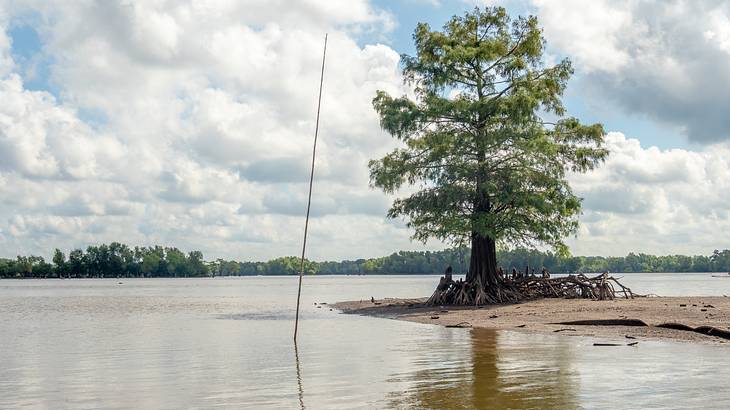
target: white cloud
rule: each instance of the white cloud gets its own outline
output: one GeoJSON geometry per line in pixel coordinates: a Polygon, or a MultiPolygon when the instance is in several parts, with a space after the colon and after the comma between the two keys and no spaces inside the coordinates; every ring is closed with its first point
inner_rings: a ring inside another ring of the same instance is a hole
{"type": "Polygon", "coordinates": [[[662,150],[655,147],[642,148],[638,140],[626,138],[622,133],[609,133],[607,140],[611,154],[605,165],[593,172],[583,175],[573,175],[571,179],[576,194],[584,198],[584,212],[581,230],[577,238],[570,241],[573,253],[580,254],[624,255],[631,251],[658,254],[681,253],[709,254],[713,249],[727,247],[730,240],[730,196],[730,147],[723,145],[710,146],[699,152],[680,149],[662,150]]]}
{"type": "Polygon", "coordinates": [[[77,118],[74,111],[57,105],[54,97],[45,92],[31,91],[25,90],[19,76],[14,73],[0,80],[0,94],[3,98],[3,103],[0,107],[0,169],[18,172],[30,177],[81,178],[91,178],[98,174],[96,159],[109,154],[115,157],[118,147],[102,135],[92,137],[90,129],[77,118]]]}
{"type": "Polygon", "coordinates": [[[727,23],[730,16],[730,4],[717,0],[695,1],[638,1],[634,0],[592,1],[589,6],[578,0],[556,1],[533,0],[548,43],[562,55],[566,54],[574,60],[580,79],[574,86],[579,87],[584,98],[594,100],[599,107],[608,100],[615,102],[629,115],[639,114],[676,127],[692,141],[704,144],[730,139],[730,122],[726,113],[730,110],[730,98],[724,87],[730,80],[730,34],[727,23]]]}
{"type": "MultiPolygon", "coordinates": [[[[336,2],[309,0],[296,1],[246,1],[145,2],[9,3],[0,18],[0,180],[0,239],[5,253],[48,253],[54,246],[67,247],[117,239],[131,243],[162,243],[203,250],[209,257],[264,258],[296,253],[304,210],[323,37],[329,31],[328,53],[317,171],[313,232],[318,232],[324,242],[311,252],[314,257],[353,257],[363,255],[362,238],[352,234],[334,251],[326,240],[344,225],[391,226],[384,218],[387,204],[382,195],[367,190],[366,162],[394,144],[380,129],[370,102],[378,88],[403,94],[397,53],[385,45],[358,45],[356,37],[393,29],[393,17],[364,1],[336,2]],[[44,42],[42,52],[51,60],[50,79],[59,89],[60,99],[46,92],[26,90],[14,67],[6,31],[13,17],[30,14],[41,16],[31,20],[44,42]],[[91,126],[83,119],[90,114],[97,120],[91,126]],[[326,233],[316,225],[339,227],[326,233]],[[327,222],[331,217],[341,222],[334,225],[327,222]]],[[[404,233],[386,238],[381,246],[368,246],[369,255],[412,246],[404,233]]]]}
{"type": "Polygon", "coordinates": [[[704,33],[706,40],[710,43],[723,50],[728,53],[730,53],[730,19],[727,14],[723,13],[723,11],[718,9],[719,10],[713,10],[709,15],[709,20],[710,26],[704,33]]]}
{"type": "Polygon", "coordinates": [[[600,0],[591,2],[590,7],[586,7],[586,3],[578,0],[573,0],[558,2],[543,0],[533,0],[534,5],[539,9],[540,21],[551,46],[570,51],[582,69],[587,71],[598,70],[616,71],[630,63],[630,56],[622,43],[622,36],[635,34],[630,31],[640,31],[634,24],[630,10],[626,7],[613,7],[611,1],[600,0]]]}

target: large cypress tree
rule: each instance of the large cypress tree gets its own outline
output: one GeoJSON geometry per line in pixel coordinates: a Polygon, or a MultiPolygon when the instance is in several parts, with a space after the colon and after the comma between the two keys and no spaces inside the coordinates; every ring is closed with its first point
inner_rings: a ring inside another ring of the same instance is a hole
{"type": "MultiPolygon", "coordinates": [[[[497,274],[496,245],[547,245],[561,253],[568,253],[563,238],[577,230],[581,201],[573,193],[566,179],[566,171],[587,172],[607,158],[608,152],[603,146],[605,132],[600,124],[585,125],[566,114],[561,98],[573,70],[569,59],[550,66],[544,60],[545,42],[536,17],[511,19],[503,8],[475,9],[462,16],[455,16],[439,31],[432,30],[427,24],[419,23],[414,34],[416,56],[402,55],[402,67],[405,80],[415,91],[414,97],[393,97],[380,90],[373,101],[383,129],[402,142],[404,146],[369,164],[371,184],[389,193],[397,193],[404,186],[416,187],[415,193],[395,200],[388,214],[391,218],[406,217],[417,241],[433,238],[458,244],[471,243],[471,259],[465,282],[476,284],[488,295],[494,295],[503,283],[497,274]]],[[[502,296],[485,300],[504,300],[502,296]]]]}

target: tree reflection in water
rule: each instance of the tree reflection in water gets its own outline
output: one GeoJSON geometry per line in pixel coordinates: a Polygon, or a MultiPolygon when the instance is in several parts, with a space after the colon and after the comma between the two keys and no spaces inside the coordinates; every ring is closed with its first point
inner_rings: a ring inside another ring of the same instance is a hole
{"type": "Polygon", "coordinates": [[[572,364],[574,356],[573,347],[565,339],[519,332],[501,332],[488,329],[470,329],[471,347],[464,350],[462,358],[439,357],[439,351],[432,356],[433,366],[416,371],[407,376],[401,376],[401,381],[410,381],[413,386],[401,394],[392,396],[389,406],[393,408],[483,409],[502,408],[528,409],[549,408],[569,409],[578,407],[579,377],[572,364]]]}

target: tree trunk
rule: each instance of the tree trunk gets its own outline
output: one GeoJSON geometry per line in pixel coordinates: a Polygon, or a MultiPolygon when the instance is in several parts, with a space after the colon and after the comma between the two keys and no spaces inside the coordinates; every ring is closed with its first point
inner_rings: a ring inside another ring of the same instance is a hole
{"type": "Polygon", "coordinates": [[[479,278],[481,282],[486,288],[498,285],[496,251],[496,244],[494,239],[474,233],[472,235],[471,254],[469,270],[466,277],[467,282],[474,282],[479,278]]]}
{"type": "MultiPolygon", "coordinates": [[[[496,246],[495,239],[472,230],[471,239],[471,254],[469,270],[466,278],[467,282],[472,283],[478,280],[485,289],[497,287],[499,283],[497,275],[496,246]]],[[[488,195],[485,185],[487,179],[485,170],[480,169],[477,175],[476,182],[476,196],[474,200],[474,213],[472,217],[474,221],[479,220],[479,216],[488,215],[491,211],[490,199],[488,195]]],[[[480,162],[484,162],[484,153],[480,152],[480,162]]]]}

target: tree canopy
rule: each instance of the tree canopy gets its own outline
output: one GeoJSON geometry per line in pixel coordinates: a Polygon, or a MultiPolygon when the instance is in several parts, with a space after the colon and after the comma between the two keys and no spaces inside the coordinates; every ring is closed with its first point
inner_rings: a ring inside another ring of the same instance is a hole
{"type": "Polygon", "coordinates": [[[566,179],[566,171],[581,172],[594,169],[609,153],[603,146],[604,131],[600,124],[585,125],[566,114],[561,98],[573,70],[567,58],[554,65],[546,65],[543,58],[545,44],[536,17],[511,19],[503,8],[495,7],[455,16],[439,31],[431,30],[428,24],[420,23],[414,33],[416,56],[402,56],[403,73],[416,95],[394,97],[380,90],[373,102],[383,129],[402,141],[404,146],[369,164],[372,185],[393,194],[406,185],[417,185],[416,193],[395,200],[389,212],[390,217],[407,217],[416,239],[423,241],[433,237],[461,245],[477,234],[510,245],[548,244],[560,252],[567,251],[562,238],[576,231],[581,202],[573,193],[566,179]]]}
{"type": "Polygon", "coordinates": [[[512,246],[548,245],[561,254],[568,254],[563,238],[577,231],[580,200],[571,190],[566,177],[568,171],[585,172],[594,168],[608,156],[608,150],[603,147],[604,131],[600,124],[585,125],[567,114],[561,99],[573,70],[567,58],[552,66],[544,62],[545,41],[535,16],[512,19],[502,7],[478,8],[462,16],[455,16],[439,31],[424,23],[418,24],[413,35],[416,56],[402,55],[403,76],[415,95],[394,97],[380,90],[372,101],[383,129],[402,142],[403,146],[369,163],[371,184],[393,195],[405,186],[417,188],[412,194],[395,199],[387,215],[392,218],[403,217],[414,231],[413,238],[426,242],[430,237],[458,245],[471,243],[471,256],[465,285],[448,282],[439,283],[438,302],[474,304],[522,299],[522,292],[515,289],[506,291],[496,289],[507,286],[497,269],[496,243],[512,246]]]}

